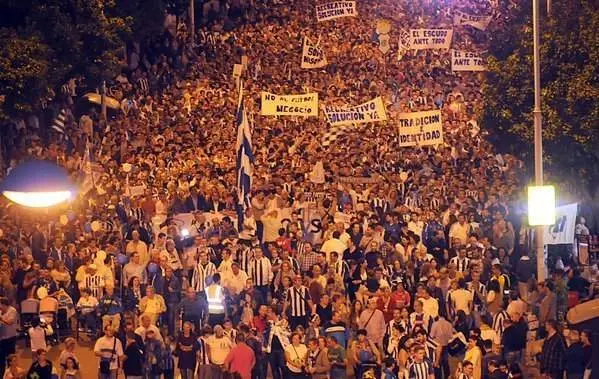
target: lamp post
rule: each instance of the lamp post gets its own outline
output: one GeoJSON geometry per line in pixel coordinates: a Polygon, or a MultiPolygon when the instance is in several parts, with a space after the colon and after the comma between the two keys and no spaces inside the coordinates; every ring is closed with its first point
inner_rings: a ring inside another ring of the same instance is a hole
{"type": "Polygon", "coordinates": [[[23,163],[12,169],[8,175],[0,185],[0,190],[3,195],[13,202],[26,207],[37,208],[44,208],[56,205],[66,201],[74,195],[75,191],[71,183],[66,169],[62,168],[51,162],[38,160],[31,160],[23,163]]]}
{"type": "MultiPolygon", "coordinates": [[[[539,19],[539,0],[533,0],[533,60],[534,82],[534,107],[533,111],[534,123],[534,152],[535,186],[543,186],[542,138],[541,92],[540,73],[540,42],[539,19]]],[[[537,269],[539,282],[545,280],[545,257],[544,250],[543,229],[543,225],[537,225],[535,231],[535,248],[537,260],[537,269]]]]}

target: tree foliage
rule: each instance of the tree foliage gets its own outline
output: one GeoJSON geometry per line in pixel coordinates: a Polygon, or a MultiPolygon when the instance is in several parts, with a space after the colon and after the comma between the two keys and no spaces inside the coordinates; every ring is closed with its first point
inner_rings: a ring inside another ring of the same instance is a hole
{"type": "MultiPolygon", "coordinates": [[[[595,0],[574,0],[570,2],[552,2],[552,17],[541,17],[541,68],[544,157],[545,166],[551,176],[566,179],[576,179],[591,187],[599,182],[599,153],[596,147],[599,142],[599,52],[599,6],[595,0]]],[[[513,153],[523,158],[532,168],[534,130],[532,113],[534,101],[532,16],[532,0],[525,0],[512,9],[504,24],[490,31],[489,70],[483,90],[487,105],[482,117],[484,125],[489,129],[491,140],[500,151],[513,153]]],[[[541,15],[545,14],[545,6],[541,4],[541,15]]]]}
{"type": "Polygon", "coordinates": [[[21,1],[9,0],[0,4],[0,14],[15,16],[2,32],[2,59],[0,63],[0,69],[2,77],[0,118],[35,110],[50,88],[56,88],[78,74],[84,76],[90,85],[98,85],[102,79],[112,78],[119,71],[122,58],[123,42],[131,32],[130,27],[131,19],[121,17],[114,12],[115,3],[111,1],[93,0],[25,0],[21,1]]]}
{"type": "Polygon", "coordinates": [[[39,41],[38,37],[22,37],[12,30],[5,28],[0,30],[0,107],[7,109],[12,109],[19,112],[29,112],[33,110],[39,100],[46,95],[48,86],[47,80],[49,69],[49,50],[47,46],[39,41]]]}

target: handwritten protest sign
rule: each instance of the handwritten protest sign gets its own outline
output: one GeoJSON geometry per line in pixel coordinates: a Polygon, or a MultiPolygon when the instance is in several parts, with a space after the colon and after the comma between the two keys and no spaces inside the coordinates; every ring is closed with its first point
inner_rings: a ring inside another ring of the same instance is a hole
{"type": "Polygon", "coordinates": [[[411,29],[407,48],[415,50],[434,49],[449,49],[452,41],[453,29],[411,29]]]}
{"type": "Polygon", "coordinates": [[[454,10],[453,23],[455,25],[469,25],[480,30],[486,30],[493,16],[486,16],[472,15],[462,12],[458,10],[454,10]]]}
{"type": "Polygon", "coordinates": [[[319,68],[323,67],[327,65],[327,60],[324,54],[324,52],[319,43],[312,44],[307,37],[304,37],[303,50],[302,55],[301,68],[308,69],[319,68]]]}
{"type": "Polygon", "coordinates": [[[330,20],[345,17],[353,17],[357,16],[356,1],[333,1],[328,3],[322,4],[316,6],[316,14],[318,22],[330,20]]]}
{"type": "Polygon", "coordinates": [[[340,108],[325,106],[325,113],[327,120],[332,126],[336,126],[352,124],[357,124],[370,122],[383,121],[388,120],[382,98],[380,96],[372,100],[357,106],[348,106],[340,108]]]}
{"type": "Polygon", "coordinates": [[[435,110],[433,111],[428,111],[404,113],[399,113],[399,135],[401,147],[435,145],[443,143],[443,135],[441,110],[435,110]]]}
{"type": "Polygon", "coordinates": [[[277,95],[262,91],[261,96],[261,115],[266,116],[301,116],[305,117],[314,116],[318,116],[318,93],[310,93],[298,95],[277,95]]]}
{"type": "Polygon", "coordinates": [[[471,52],[455,50],[452,50],[451,63],[452,71],[486,71],[487,69],[485,60],[476,52],[471,52]]]}

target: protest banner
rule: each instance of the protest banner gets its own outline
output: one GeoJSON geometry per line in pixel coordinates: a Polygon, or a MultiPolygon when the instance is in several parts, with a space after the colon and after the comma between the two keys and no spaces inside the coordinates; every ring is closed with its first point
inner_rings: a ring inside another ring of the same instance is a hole
{"type": "Polygon", "coordinates": [[[475,52],[471,52],[456,50],[452,50],[451,63],[452,71],[486,71],[487,69],[485,60],[479,54],[475,52]]]}
{"type": "Polygon", "coordinates": [[[323,4],[316,5],[316,14],[318,22],[330,20],[345,17],[353,17],[357,16],[356,1],[334,1],[323,4]]]}
{"type": "Polygon", "coordinates": [[[472,15],[462,12],[458,10],[454,10],[453,23],[455,25],[469,25],[480,30],[486,30],[493,16],[486,16],[472,15]]]}
{"type": "Polygon", "coordinates": [[[346,106],[341,108],[325,106],[325,113],[327,120],[331,126],[336,126],[381,121],[386,121],[387,117],[385,107],[382,99],[380,96],[372,100],[357,106],[346,106]]]}
{"type": "Polygon", "coordinates": [[[146,186],[144,185],[139,185],[137,186],[131,186],[129,189],[130,196],[133,197],[140,196],[145,194],[146,186]]]}
{"type": "Polygon", "coordinates": [[[435,110],[429,111],[402,113],[399,114],[399,129],[400,147],[436,145],[443,143],[443,135],[441,111],[435,110]]]}
{"type": "Polygon", "coordinates": [[[375,184],[380,182],[382,180],[378,177],[338,177],[337,180],[338,183],[342,183],[361,184],[375,184]]]}
{"type": "Polygon", "coordinates": [[[311,93],[296,95],[277,95],[262,91],[261,96],[261,115],[266,116],[301,116],[305,117],[314,116],[318,116],[318,93],[311,93]]]}
{"type": "Polygon", "coordinates": [[[453,29],[411,29],[408,44],[407,48],[414,50],[435,49],[449,49],[452,41],[453,29]]]}
{"type": "Polygon", "coordinates": [[[315,44],[312,44],[307,37],[304,37],[303,50],[302,55],[301,68],[307,69],[320,68],[325,67],[328,63],[323,50],[320,46],[320,41],[315,44]]]}
{"type": "Polygon", "coordinates": [[[554,225],[546,226],[544,228],[544,243],[547,245],[570,244],[574,243],[575,233],[576,219],[578,212],[578,203],[574,203],[555,208],[556,221],[554,225]]]}

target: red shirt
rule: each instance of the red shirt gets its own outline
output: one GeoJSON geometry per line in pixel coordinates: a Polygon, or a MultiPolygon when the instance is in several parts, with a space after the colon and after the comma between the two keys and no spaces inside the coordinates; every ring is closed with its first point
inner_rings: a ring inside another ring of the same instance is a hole
{"type": "Polygon", "coordinates": [[[393,310],[397,307],[397,303],[393,298],[392,296],[386,299],[382,296],[377,297],[377,308],[382,312],[384,317],[385,323],[388,323],[392,318],[393,320],[393,310]]]}
{"type": "Polygon", "coordinates": [[[411,299],[410,300],[410,295],[407,291],[403,290],[402,292],[397,291],[393,292],[392,297],[393,300],[398,304],[402,302],[403,302],[404,306],[409,307],[411,299]]]}
{"type": "Polygon", "coordinates": [[[255,329],[256,328],[258,335],[262,335],[266,329],[267,327],[267,322],[266,318],[262,318],[261,316],[257,315],[253,318],[252,322],[255,329]]]}
{"type": "Polygon", "coordinates": [[[251,371],[255,364],[255,356],[253,351],[247,344],[243,343],[238,343],[229,353],[225,359],[224,364],[229,365],[231,373],[238,373],[242,379],[251,379],[251,371]]]}

